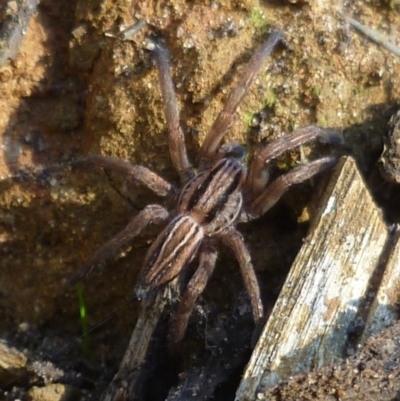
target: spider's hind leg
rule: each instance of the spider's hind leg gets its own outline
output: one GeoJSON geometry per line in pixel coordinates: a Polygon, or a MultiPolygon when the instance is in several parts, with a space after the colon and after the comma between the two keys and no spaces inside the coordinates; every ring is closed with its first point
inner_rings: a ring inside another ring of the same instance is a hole
{"type": "Polygon", "coordinates": [[[221,238],[224,244],[225,244],[232,249],[239,263],[241,272],[248,295],[250,299],[254,321],[257,325],[261,323],[264,316],[264,311],[261,299],[259,286],[252,262],[250,254],[244,242],[243,236],[235,228],[231,227],[222,234],[221,233],[221,238]]]}
{"type": "Polygon", "coordinates": [[[195,304],[197,297],[203,292],[205,287],[215,268],[217,257],[217,252],[214,246],[209,243],[206,243],[201,246],[199,253],[199,266],[190,280],[179,304],[179,308],[175,319],[172,324],[170,336],[171,348],[175,347],[182,340],[186,330],[190,316],[195,304]]]}

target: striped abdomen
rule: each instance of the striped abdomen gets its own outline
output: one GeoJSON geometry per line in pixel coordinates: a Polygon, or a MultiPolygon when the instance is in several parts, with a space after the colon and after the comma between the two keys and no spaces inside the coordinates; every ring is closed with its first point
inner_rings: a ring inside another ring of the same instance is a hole
{"type": "Polygon", "coordinates": [[[169,282],[178,275],[181,271],[190,261],[195,254],[204,236],[204,232],[201,226],[189,216],[181,215],[172,220],[169,224],[156,239],[149,249],[146,256],[138,287],[136,291],[138,298],[144,297],[148,292],[162,284],[169,282]]]}
{"type": "Polygon", "coordinates": [[[221,159],[212,169],[201,172],[186,184],[182,191],[179,201],[179,212],[190,216],[202,226],[206,235],[212,235],[220,232],[235,221],[239,214],[242,206],[242,198],[241,189],[245,179],[246,174],[241,165],[233,159],[228,158],[226,159],[221,159]]]}

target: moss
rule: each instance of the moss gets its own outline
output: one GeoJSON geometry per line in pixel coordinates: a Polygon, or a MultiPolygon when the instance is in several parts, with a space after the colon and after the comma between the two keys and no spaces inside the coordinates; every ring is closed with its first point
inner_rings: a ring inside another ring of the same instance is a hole
{"type": "Polygon", "coordinates": [[[319,86],[313,86],[311,89],[311,94],[314,99],[319,99],[321,92],[322,88],[319,86]]]}
{"type": "Polygon", "coordinates": [[[254,117],[254,113],[247,112],[246,114],[245,112],[242,118],[247,127],[252,127],[252,122],[254,117]]]}
{"type": "Polygon", "coordinates": [[[265,15],[260,8],[256,7],[253,7],[250,11],[249,21],[250,23],[255,29],[257,33],[263,33],[265,32],[268,25],[265,15]]]}
{"type": "Polygon", "coordinates": [[[271,89],[268,90],[266,90],[264,94],[264,102],[263,100],[264,108],[266,108],[266,109],[274,107],[277,103],[278,102],[278,98],[274,91],[271,89]]]}

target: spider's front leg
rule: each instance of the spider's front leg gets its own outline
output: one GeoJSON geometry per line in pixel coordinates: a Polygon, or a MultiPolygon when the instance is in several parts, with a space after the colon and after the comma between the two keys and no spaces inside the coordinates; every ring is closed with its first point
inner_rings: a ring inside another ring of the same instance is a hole
{"type": "Polygon", "coordinates": [[[264,214],[278,202],[280,198],[284,195],[291,186],[305,181],[322,172],[334,167],[337,162],[337,157],[333,156],[326,156],[328,157],[321,158],[302,166],[293,169],[287,173],[279,177],[270,184],[261,195],[251,202],[245,213],[241,217],[241,221],[248,221],[259,217],[264,214]],[[245,214],[247,217],[243,218],[245,214]]]}
{"type": "Polygon", "coordinates": [[[333,131],[314,126],[308,126],[300,129],[289,135],[283,137],[272,142],[263,149],[256,157],[251,166],[250,171],[245,184],[245,210],[240,217],[240,222],[248,221],[257,218],[267,212],[283,195],[291,186],[307,180],[315,175],[331,168],[337,163],[337,156],[327,156],[298,167],[279,177],[268,185],[268,173],[267,166],[269,162],[283,153],[308,142],[316,139],[323,143],[332,144],[340,144],[342,140],[341,136],[333,131]]]}
{"type": "MultiPolygon", "coordinates": [[[[140,234],[149,224],[161,224],[167,222],[170,218],[169,212],[163,207],[159,205],[148,205],[119,233],[96,251],[92,256],[79,271],[69,282],[74,283],[83,279],[90,273],[93,268],[102,263],[117,253],[122,247],[131,242],[133,238],[140,234]]],[[[136,181],[140,182],[157,194],[169,200],[175,199],[176,195],[176,191],[175,187],[153,172],[145,167],[130,164],[129,162],[110,157],[94,154],[90,155],[75,162],[73,167],[80,167],[88,165],[92,165],[117,172],[122,173],[136,181]]]]}
{"type": "Polygon", "coordinates": [[[207,168],[212,164],[221,141],[223,137],[230,129],[234,121],[234,113],[242,101],[248,89],[260,70],[266,57],[270,55],[275,46],[282,38],[282,33],[279,31],[273,31],[269,36],[267,41],[263,43],[256,53],[253,56],[246,67],[242,76],[234,89],[232,90],[224,107],[217,117],[205,138],[200,151],[200,169],[207,168]]]}
{"type": "Polygon", "coordinates": [[[165,115],[169,134],[169,146],[171,159],[175,169],[178,173],[182,184],[185,184],[193,175],[193,171],[188,159],[187,154],[184,135],[180,123],[179,110],[174,87],[168,63],[168,51],[159,44],[148,39],[147,48],[153,52],[157,67],[160,85],[164,106],[165,115]]]}
{"type": "Polygon", "coordinates": [[[156,194],[162,197],[170,198],[174,198],[177,192],[174,186],[146,167],[138,165],[133,165],[127,161],[118,159],[113,157],[106,156],[95,154],[91,154],[81,159],[80,159],[73,163],[73,167],[80,167],[84,165],[91,165],[124,174],[134,180],[139,182],[151,190],[156,194]]]}

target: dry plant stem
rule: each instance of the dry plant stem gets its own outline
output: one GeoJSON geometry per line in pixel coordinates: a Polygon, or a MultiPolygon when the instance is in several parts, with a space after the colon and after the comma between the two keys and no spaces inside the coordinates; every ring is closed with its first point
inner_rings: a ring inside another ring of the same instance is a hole
{"type": "Polygon", "coordinates": [[[400,56],[400,49],[395,44],[391,42],[384,36],[378,32],[367,27],[362,24],[356,20],[348,16],[339,10],[337,10],[340,16],[356,29],[378,44],[380,44],[388,50],[397,56],[400,56]]]}
{"type": "Polygon", "coordinates": [[[219,114],[209,131],[202,145],[200,152],[200,166],[205,166],[209,165],[211,160],[215,157],[216,152],[223,137],[230,129],[234,121],[234,114],[251,84],[261,68],[266,57],[270,55],[277,43],[284,37],[280,31],[273,31],[270,35],[267,41],[263,43],[258,51],[254,55],[247,66],[243,75],[234,89],[231,93],[223,109],[219,114]]]}
{"type": "Polygon", "coordinates": [[[128,27],[121,32],[120,36],[122,40],[129,40],[133,38],[146,24],[147,23],[143,20],[139,20],[138,22],[133,25],[128,27]]]}
{"type": "Polygon", "coordinates": [[[121,363],[118,372],[102,397],[102,401],[116,401],[134,399],[138,394],[140,374],[142,373],[142,366],[145,361],[152,338],[157,325],[166,305],[170,290],[174,283],[170,283],[167,287],[160,291],[153,297],[142,301],[142,307],[128,346],[121,363]]]}

